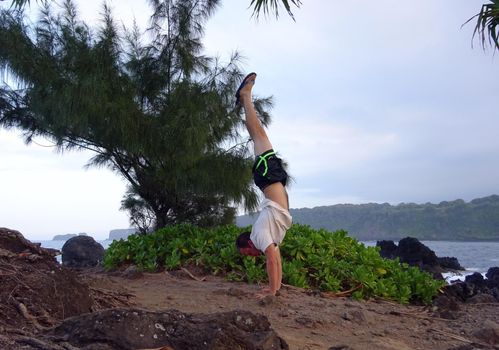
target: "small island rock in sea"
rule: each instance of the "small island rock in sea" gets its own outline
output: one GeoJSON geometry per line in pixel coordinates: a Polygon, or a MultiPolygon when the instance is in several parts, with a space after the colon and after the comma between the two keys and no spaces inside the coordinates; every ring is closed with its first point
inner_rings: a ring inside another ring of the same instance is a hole
{"type": "Polygon", "coordinates": [[[85,233],[81,233],[77,234],[69,234],[55,235],[52,240],[55,241],[66,241],[70,239],[71,238],[79,236],[87,236],[87,234],[85,233]]]}

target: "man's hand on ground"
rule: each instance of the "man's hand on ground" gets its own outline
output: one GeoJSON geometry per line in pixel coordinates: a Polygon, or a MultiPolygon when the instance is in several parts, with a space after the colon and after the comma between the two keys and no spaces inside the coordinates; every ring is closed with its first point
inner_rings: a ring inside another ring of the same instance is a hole
{"type": "Polygon", "coordinates": [[[263,287],[259,292],[255,293],[255,297],[260,300],[270,295],[271,296],[276,296],[277,291],[273,291],[268,287],[263,287]]]}

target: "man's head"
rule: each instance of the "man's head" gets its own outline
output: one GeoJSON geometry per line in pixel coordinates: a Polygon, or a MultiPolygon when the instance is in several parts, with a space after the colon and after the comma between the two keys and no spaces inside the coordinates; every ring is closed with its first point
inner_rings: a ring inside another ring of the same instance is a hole
{"type": "Polygon", "coordinates": [[[251,256],[258,256],[260,255],[260,251],[256,248],[250,238],[250,232],[244,232],[240,234],[236,240],[236,246],[239,252],[244,255],[251,256]]]}

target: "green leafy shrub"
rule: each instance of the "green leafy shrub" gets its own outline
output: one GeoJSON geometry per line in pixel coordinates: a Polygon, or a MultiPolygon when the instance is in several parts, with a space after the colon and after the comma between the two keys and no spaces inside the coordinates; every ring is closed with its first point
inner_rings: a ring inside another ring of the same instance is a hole
{"type": "MultiPolygon", "coordinates": [[[[336,292],[351,290],[355,298],[383,297],[403,303],[414,302],[429,303],[445,282],[435,280],[428,274],[406,264],[401,264],[396,260],[391,260],[380,257],[378,247],[368,247],[348,236],[346,231],[315,230],[307,226],[294,224],[288,231],[281,249],[284,282],[298,287],[319,289],[323,291],[336,292]]],[[[223,226],[211,229],[203,229],[189,225],[180,225],[167,227],[145,236],[133,235],[126,240],[114,241],[110,246],[104,258],[104,267],[109,268],[132,263],[147,271],[155,271],[160,267],[174,269],[193,264],[204,267],[209,272],[226,276],[230,280],[254,282],[263,282],[267,278],[265,270],[265,259],[263,255],[258,257],[246,257],[239,254],[235,246],[235,239],[242,230],[235,226],[223,226]]]]}

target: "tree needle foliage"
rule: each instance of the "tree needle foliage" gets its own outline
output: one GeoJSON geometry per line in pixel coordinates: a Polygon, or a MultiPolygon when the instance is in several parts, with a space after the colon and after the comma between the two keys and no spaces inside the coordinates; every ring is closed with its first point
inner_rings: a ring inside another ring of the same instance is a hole
{"type": "MultiPolygon", "coordinates": [[[[240,205],[249,210],[255,209],[258,197],[252,185],[251,170],[252,160],[245,141],[239,133],[243,124],[240,110],[234,108],[235,100],[234,94],[243,75],[239,66],[240,56],[236,51],[225,64],[216,58],[203,55],[202,35],[205,23],[220,5],[218,0],[150,1],[152,9],[151,24],[145,36],[136,25],[127,29],[118,26],[108,6],[104,4],[98,28],[92,28],[80,20],[74,1],[67,0],[55,11],[50,1],[43,1],[40,20],[32,25],[20,8],[2,10],[0,15],[0,69],[5,77],[0,89],[0,126],[22,130],[27,144],[38,135],[53,141],[58,150],[92,150],[95,155],[89,162],[88,166],[105,166],[120,174],[130,185],[121,205],[130,213],[132,223],[143,231],[177,223],[192,223],[208,226],[232,222],[236,206],[240,205]]],[[[255,101],[262,123],[269,124],[271,99],[263,98],[255,101]]]]}

